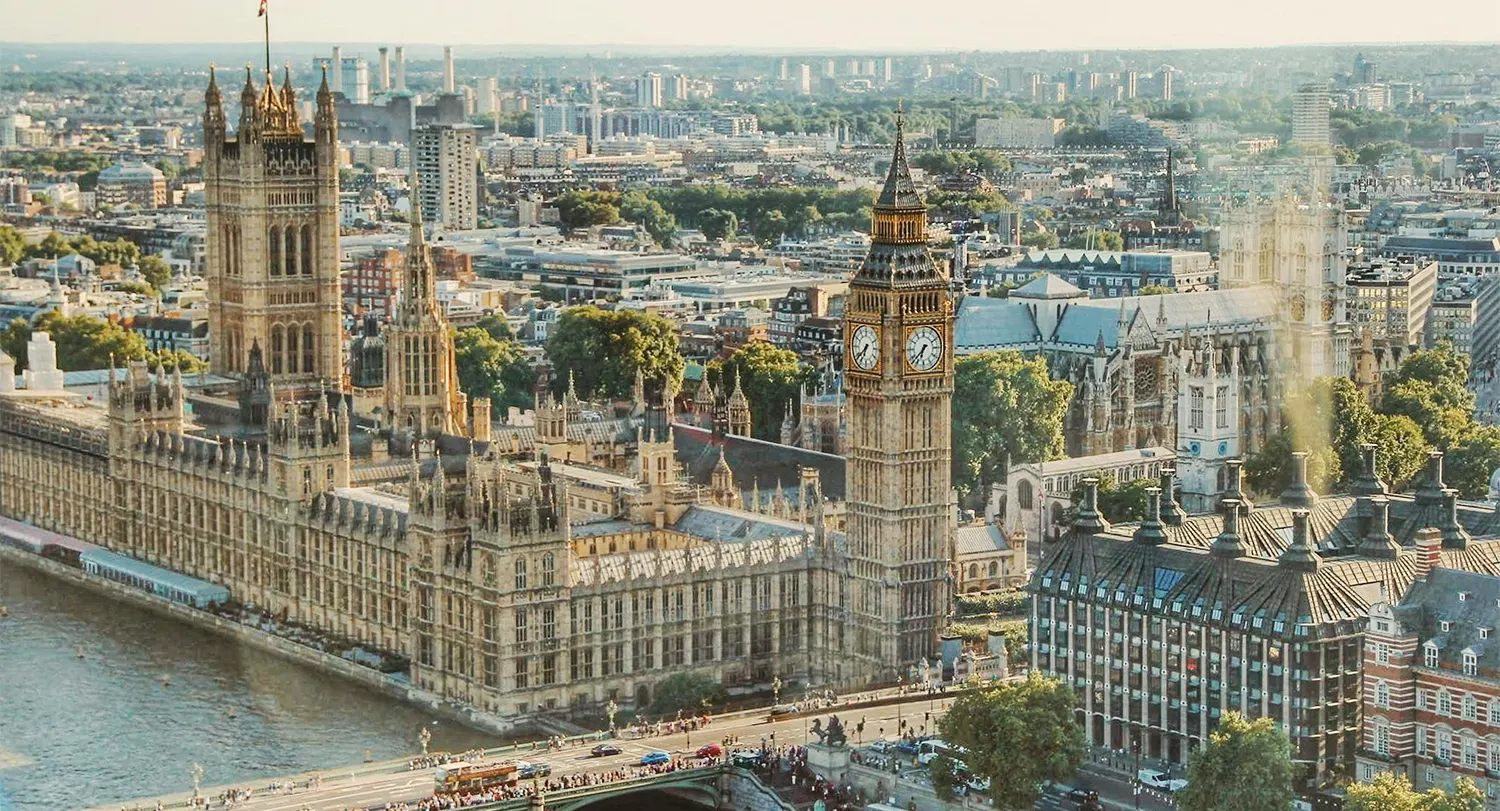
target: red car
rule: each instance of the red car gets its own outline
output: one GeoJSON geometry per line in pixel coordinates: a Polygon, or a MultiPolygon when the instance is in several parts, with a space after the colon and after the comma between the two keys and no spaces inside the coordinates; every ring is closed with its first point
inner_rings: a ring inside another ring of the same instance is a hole
{"type": "Polygon", "coordinates": [[[722,754],[722,749],[718,744],[711,743],[701,746],[697,751],[696,756],[700,758],[720,757],[722,754]]]}

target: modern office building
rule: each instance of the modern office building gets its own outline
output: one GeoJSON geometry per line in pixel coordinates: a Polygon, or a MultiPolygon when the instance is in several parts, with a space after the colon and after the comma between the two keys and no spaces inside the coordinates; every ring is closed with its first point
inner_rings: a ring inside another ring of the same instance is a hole
{"type": "Polygon", "coordinates": [[[423,219],[445,230],[471,230],[477,227],[479,194],[478,179],[477,130],[473,125],[430,125],[413,130],[412,162],[417,176],[416,192],[423,219]]]}
{"type": "Polygon", "coordinates": [[[975,121],[975,146],[987,148],[1028,149],[1055,147],[1056,134],[1063,129],[1064,120],[1055,118],[1003,118],[980,118],[975,121]]]}
{"type": "Polygon", "coordinates": [[[1326,83],[1314,82],[1301,85],[1293,95],[1293,104],[1292,127],[1290,140],[1291,144],[1318,145],[1328,146],[1331,142],[1329,89],[1326,83]]]}
{"type": "Polygon", "coordinates": [[[664,83],[662,75],[657,73],[646,73],[636,79],[636,106],[650,108],[658,108],[662,106],[664,93],[664,83]]]}
{"type": "Polygon", "coordinates": [[[1354,330],[1370,329],[1373,337],[1395,348],[1425,347],[1430,314],[1437,284],[1438,264],[1432,259],[1403,257],[1383,259],[1379,258],[1350,265],[1346,282],[1347,314],[1354,330]]]}
{"type": "MultiPolygon", "coordinates": [[[[1319,496],[1306,484],[1306,454],[1294,453],[1292,482],[1275,503],[1252,505],[1246,498],[1235,462],[1216,513],[1187,516],[1177,504],[1170,476],[1149,491],[1145,521],[1112,525],[1097,510],[1097,483],[1090,483],[1069,532],[1047,550],[1029,585],[1032,599],[1031,652],[1033,670],[1060,679],[1074,691],[1078,719],[1092,744],[1181,764],[1208,740],[1226,711],[1271,719],[1290,736],[1298,790],[1328,788],[1368,758],[1362,748],[1375,727],[1360,721],[1374,684],[1368,642],[1386,641],[1395,668],[1421,643],[1439,648],[1438,658],[1416,677],[1436,689],[1440,680],[1463,681],[1464,651],[1480,645],[1477,629],[1456,630],[1467,612],[1457,593],[1447,589],[1438,606],[1453,614],[1454,632],[1440,625],[1441,616],[1410,626],[1380,628],[1371,618],[1379,603],[1400,603],[1438,565],[1487,572],[1499,542],[1493,509],[1461,505],[1442,481],[1442,455],[1434,453],[1414,495],[1391,495],[1375,473],[1375,446],[1366,445],[1364,466],[1347,495],[1319,496]]],[[[1424,764],[1430,764],[1445,730],[1453,741],[1467,724],[1456,684],[1448,719],[1429,710],[1391,719],[1393,738],[1421,724],[1431,725],[1424,764]]],[[[1411,697],[1410,677],[1388,672],[1393,708],[1411,697]]],[[[1474,599],[1495,604],[1494,590],[1463,585],[1474,599]]],[[[1449,749],[1448,762],[1462,753],[1449,749]]]]}
{"type": "Polygon", "coordinates": [[[96,189],[95,204],[100,209],[127,206],[139,208],[160,208],[167,204],[167,182],[163,173],[155,167],[143,162],[119,162],[99,172],[96,189]]]}

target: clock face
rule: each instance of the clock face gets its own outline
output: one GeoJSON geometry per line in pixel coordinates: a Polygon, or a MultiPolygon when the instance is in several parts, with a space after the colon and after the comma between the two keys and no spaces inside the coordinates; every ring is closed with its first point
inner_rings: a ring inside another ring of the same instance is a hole
{"type": "Polygon", "coordinates": [[[908,334],[906,345],[907,363],[917,371],[929,371],[936,367],[943,358],[944,349],[942,337],[934,327],[924,326],[916,329],[908,334]]]}
{"type": "Polygon", "coordinates": [[[864,325],[858,327],[853,333],[851,340],[850,357],[855,366],[862,370],[869,371],[877,365],[880,353],[878,335],[874,328],[864,325]]]}

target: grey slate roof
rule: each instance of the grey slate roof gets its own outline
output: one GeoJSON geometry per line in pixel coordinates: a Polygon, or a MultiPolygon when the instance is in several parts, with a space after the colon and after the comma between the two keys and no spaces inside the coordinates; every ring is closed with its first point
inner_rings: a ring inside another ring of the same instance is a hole
{"type": "MultiPolygon", "coordinates": [[[[1500,648],[1495,639],[1481,639],[1479,628],[1489,628],[1491,636],[1500,624],[1500,579],[1493,575],[1439,567],[1432,570],[1424,580],[1415,583],[1395,610],[1397,619],[1415,631],[1423,645],[1429,640],[1437,644],[1440,666],[1460,671],[1465,649],[1476,655],[1481,674],[1490,675],[1500,669],[1500,648]],[[1443,620],[1451,623],[1448,631],[1441,630],[1443,620]]],[[[1418,651],[1419,663],[1424,653],[1418,651]]]]}
{"type": "Polygon", "coordinates": [[[974,351],[986,348],[1011,346],[1032,343],[1041,339],[1028,308],[1013,300],[966,296],[960,302],[956,324],[955,341],[958,352],[974,351]]]}
{"type": "Polygon", "coordinates": [[[1000,526],[990,524],[979,526],[968,526],[958,528],[955,533],[955,551],[957,555],[984,554],[1008,551],[1011,547],[1000,526]]]}
{"type": "Polygon", "coordinates": [[[1087,295],[1084,291],[1062,278],[1050,273],[1045,273],[1010,292],[1009,298],[1040,299],[1068,299],[1082,297],[1087,295]]]}

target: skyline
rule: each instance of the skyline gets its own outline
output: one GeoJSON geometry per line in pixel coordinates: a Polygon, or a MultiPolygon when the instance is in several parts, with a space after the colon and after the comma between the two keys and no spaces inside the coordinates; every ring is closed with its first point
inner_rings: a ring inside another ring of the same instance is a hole
{"type": "MultiPolygon", "coordinates": [[[[324,0],[312,6],[270,2],[272,43],[373,42],[535,49],[630,48],[724,51],[899,51],[1173,50],[1319,45],[1475,44],[1493,42],[1494,23],[1500,23],[1500,7],[1486,0],[1454,0],[1440,18],[1406,14],[1395,3],[1334,0],[1311,6],[1291,0],[1268,0],[1230,25],[1185,0],[1162,0],[1145,13],[1141,7],[1102,0],[1080,0],[1065,20],[1016,19],[999,7],[975,7],[958,19],[936,15],[909,17],[892,26],[895,3],[830,0],[811,5],[788,0],[763,0],[753,15],[705,14],[701,5],[683,0],[660,0],[649,13],[603,0],[580,0],[563,6],[527,8],[525,15],[478,15],[466,0],[428,0],[424,13],[412,19],[410,4],[391,0],[324,0]],[[493,34],[475,34],[493,19],[493,34]],[[1403,20],[1398,29],[1389,23],[1395,13],[1403,20]]],[[[142,14],[139,6],[101,0],[55,0],[47,5],[30,5],[9,16],[5,40],[13,44],[187,44],[255,42],[264,35],[255,0],[231,0],[210,5],[190,0],[150,0],[151,14],[142,14]],[[57,26],[60,19],[94,21],[88,28],[57,26]],[[233,10],[243,5],[242,20],[233,10]]]]}

